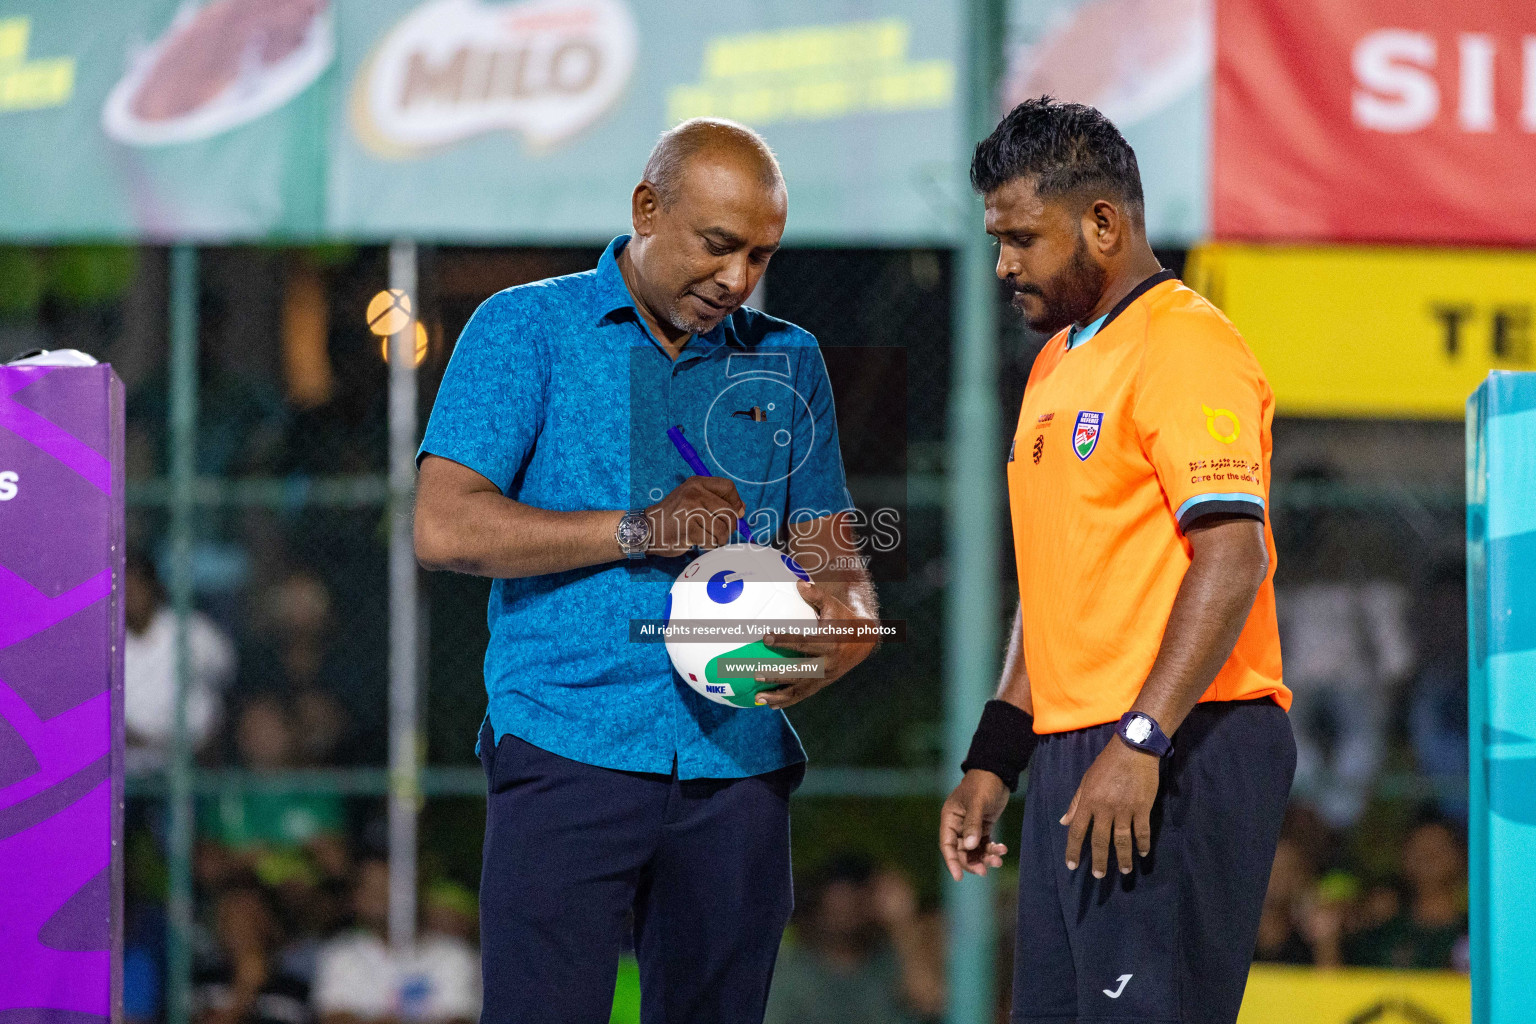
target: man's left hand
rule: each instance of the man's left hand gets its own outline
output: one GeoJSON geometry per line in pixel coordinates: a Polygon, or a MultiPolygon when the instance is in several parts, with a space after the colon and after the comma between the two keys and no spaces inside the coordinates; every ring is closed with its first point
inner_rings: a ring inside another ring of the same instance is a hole
{"type": "Polygon", "coordinates": [[[1150,815],[1158,793],[1160,760],[1154,755],[1133,749],[1113,734],[1108,743],[1084,775],[1070,806],[1059,822],[1069,826],[1065,852],[1066,866],[1073,871],[1078,866],[1084,837],[1091,831],[1092,872],[1096,879],[1107,875],[1110,842],[1114,843],[1117,865],[1123,875],[1132,871],[1132,848],[1144,858],[1151,852],[1150,815]]]}
{"type": "MultiPolygon", "coordinates": [[[[762,639],[765,646],[798,655],[821,657],[824,674],[819,678],[795,680],[759,695],[758,704],[781,709],[796,704],[824,688],[844,675],[868,656],[876,645],[876,641],[841,638],[793,636],[769,634],[762,639]]],[[[838,597],[813,582],[803,581],[798,584],[799,595],[815,610],[820,626],[835,621],[847,622],[863,618],[838,597]]]]}

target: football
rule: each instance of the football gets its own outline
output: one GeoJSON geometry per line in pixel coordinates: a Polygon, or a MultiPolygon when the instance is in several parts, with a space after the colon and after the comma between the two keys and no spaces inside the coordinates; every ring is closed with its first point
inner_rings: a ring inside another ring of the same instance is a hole
{"type": "MultiPolygon", "coordinates": [[[[687,566],[669,590],[664,617],[668,624],[679,622],[743,623],[744,627],[763,620],[792,620],[815,623],[816,611],[798,594],[797,583],[810,578],[792,558],[769,546],[741,543],[708,550],[687,566]]],[[[758,694],[782,684],[770,677],[763,683],[749,677],[728,678],[720,675],[720,658],[748,657],[769,660],[784,660],[794,657],[771,649],[762,644],[763,631],[745,628],[738,634],[727,637],[699,639],[668,634],[666,647],[675,670],[689,686],[712,702],[740,708],[753,708],[758,694]]]]}

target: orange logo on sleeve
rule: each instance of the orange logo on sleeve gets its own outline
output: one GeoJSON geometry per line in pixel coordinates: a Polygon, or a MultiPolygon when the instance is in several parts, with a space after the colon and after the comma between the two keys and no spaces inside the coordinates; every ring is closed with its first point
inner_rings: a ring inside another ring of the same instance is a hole
{"type": "Polygon", "coordinates": [[[1214,410],[1202,403],[1201,408],[1206,418],[1206,427],[1211,436],[1220,442],[1226,444],[1233,444],[1238,439],[1240,431],[1239,422],[1235,414],[1228,410],[1219,408],[1214,410]],[[1223,432],[1218,421],[1225,421],[1230,423],[1230,432],[1223,432]]]}

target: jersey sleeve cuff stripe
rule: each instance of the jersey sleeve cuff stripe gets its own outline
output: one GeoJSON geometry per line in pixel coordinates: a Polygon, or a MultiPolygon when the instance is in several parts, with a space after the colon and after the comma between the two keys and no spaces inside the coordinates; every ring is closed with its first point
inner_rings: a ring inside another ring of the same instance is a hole
{"type": "Polygon", "coordinates": [[[1194,496],[1183,503],[1175,514],[1181,531],[1203,516],[1215,513],[1234,514],[1253,517],[1262,521],[1265,517],[1266,503],[1263,497],[1243,492],[1210,493],[1194,496]]]}

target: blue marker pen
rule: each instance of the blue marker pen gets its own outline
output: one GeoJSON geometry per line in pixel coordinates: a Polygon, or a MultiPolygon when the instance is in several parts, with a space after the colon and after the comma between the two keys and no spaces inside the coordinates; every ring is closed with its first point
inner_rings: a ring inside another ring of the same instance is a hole
{"type": "MultiPolygon", "coordinates": [[[[710,470],[684,435],[681,426],[675,426],[668,429],[666,433],[681,456],[695,474],[701,476],[713,476],[710,470]]],[[[738,531],[743,541],[752,544],[753,538],[744,518],[738,518],[738,531]]]]}

